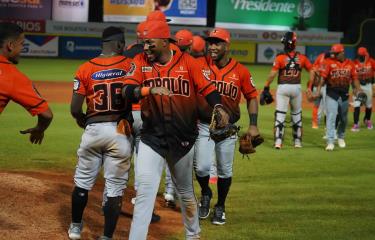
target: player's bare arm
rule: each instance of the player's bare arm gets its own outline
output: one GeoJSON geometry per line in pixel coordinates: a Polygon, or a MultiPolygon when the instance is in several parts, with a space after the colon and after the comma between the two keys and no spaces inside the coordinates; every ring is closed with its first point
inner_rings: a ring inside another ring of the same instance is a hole
{"type": "Polygon", "coordinates": [[[264,87],[268,87],[269,88],[274,79],[278,73],[278,71],[276,70],[271,70],[269,74],[265,84],[264,87]]]}
{"type": "Polygon", "coordinates": [[[72,97],[71,104],[70,108],[71,114],[80,128],[85,128],[86,115],[83,113],[82,108],[85,97],[85,96],[82,95],[77,93],[73,93],[72,97]]]}
{"type": "Polygon", "coordinates": [[[52,121],[53,117],[52,111],[48,108],[45,112],[38,114],[38,121],[36,126],[35,127],[20,131],[21,134],[30,134],[29,138],[31,143],[36,144],[41,144],[44,137],[44,132],[48,127],[52,121]]]}

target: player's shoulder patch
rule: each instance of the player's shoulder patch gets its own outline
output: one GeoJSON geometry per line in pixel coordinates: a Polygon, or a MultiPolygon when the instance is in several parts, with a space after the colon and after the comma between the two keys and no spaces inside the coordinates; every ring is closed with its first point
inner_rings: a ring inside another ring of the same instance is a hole
{"type": "Polygon", "coordinates": [[[73,84],[73,90],[76,91],[79,89],[80,85],[80,81],[79,80],[75,78],[73,84]]]}

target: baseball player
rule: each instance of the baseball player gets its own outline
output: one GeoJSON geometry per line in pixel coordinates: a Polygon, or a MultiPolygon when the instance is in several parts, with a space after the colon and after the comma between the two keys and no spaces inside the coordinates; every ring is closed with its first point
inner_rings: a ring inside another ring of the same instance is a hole
{"type": "Polygon", "coordinates": [[[41,144],[44,137],[44,133],[52,121],[53,115],[47,103],[40,95],[34,86],[31,80],[17,69],[15,65],[19,62],[20,53],[23,48],[24,41],[25,35],[24,37],[23,29],[16,24],[12,23],[0,23],[0,115],[10,100],[11,100],[21,105],[33,116],[37,115],[38,117],[37,126],[19,132],[22,134],[30,134],[30,142],[34,144],[41,144]]]}
{"type": "Polygon", "coordinates": [[[101,239],[111,239],[116,226],[122,203],[122,196],[128,180],[128,174],[132,152],[132,138],[129,123],[126,119],[130,113],[130,109],[127,109],[121,93],[124,82],[125,75],[136,67],[131,65],[131,60],[121,55],[125,44],[124,31],[116,27],[108,27],[102,33],[102,54],[80,66],[74,79],[73,94],[71,104],[71,113],[79,126],[85,129],[77,154],[78,158],[74,179],[75,186],[72,195],[72,221],[69,228],[68,233],[70,239],[80,239],[83,225],[82,218],[88,199],[88,193],[92,188],[103,165],[107,200],[104,207],[104,231],[101,239]],[[87,107],[86,115],[82,111],[82,106],[85,99],[87,107]]]}
{"type": "MultiPolygon", "coordinates": [[[[372,89],[372,85],[374,84],[375,64],[375,60],[371,59],[367,50],[365,47],[359,47],[357,53],[357,59],[354,60],[355,68],[357,73],[361,88],[366,95],[367,99],[365,105],[366,108],[365,113],[364,121],[363,121],[368,130],[374,129],[371,121],[372,105],[372,98],[373,94],[372,89]]],[[[359,119],[361,102],[356,99],[354,101],[354,124],[351,131],[355,132],[359,131],[359,119]]]]}
{"type": "Polygon", "coordinates": [[[176,44],[182,52],[186,52],[186,53],[190,54],[193,42],[193,35],[191,31],[184,29],[180,30],[175,34],[175,36],[176,44]]]}
{"type": "Polygon", "coordinates": [[[332,151],[334,147],[335,124],[337,116],[339,121],[337,126],[338,144],[340,148],[345,148],[346,144],[344,138],[347,121],[349,90],[351,84],[353,85],[355,94],[361,92],[360,86],[354,64],[350,60],[345,58],[344,47],[342,44],[334,44],[331,48],[331,53],[333,57],[326,59],[323,65],[324,67],[321,72],[322,79],[317,90],[316,96],[318,96],[322,85],[326,82],[326,101],[327,121],[326,125],[327,145],[325,149],[328,151],[332,151]]]}
{"type": "Polygon", "coordinates": [[[313,101],[312,120],[312,128],[315,129],[319,128],[319,123],[324,113],[325,116],[325,107],[324,109],[325,103],[325,84],[321,89],[321,94],[320,92],[321,97],[314,99],[313,98],[313,93],[315,93],[318,85],[320,82],[320,72],[323,66],[321,65],[323,64],[325,59],[331,56],[329,52],[326,53],[322,53],[318,55],[313,65],[314,75],[313,81],[308,81],[307,86],[306,94],[309,101],[313,101]]]}
{"type": "MultiPolygon", "coordinates": [[[[216,28],[210,32],[208,39],[208,52],[211,59],[203,71],[206,79],[215,85],[218,92],[220,93],[225,110],[229,113],[230,119],[230,123],[234,123],[238,121],[240,117],[240,110],[239,105],[241,98],[241,91],[247,101],[248,111],[250,121],[248,131],[250,135],[254,136],[259,135],[257,124],[258,105],[257,100],[257,92],[250,73],[247,68],[235,60],[229,57],[230,34],[227,30],[220,28],[216,28]]],[[[210,170],[213,160],[216,156],[218,179],[217,183],[218,195],[218,199],[213,211],[212,223],[218,225],[222,225],[226,223],[225,208],[225,202],[232,180],[232,173],[235,145],[237,137],[233,136],[216,143],[209,137],[209,127],[212,108],[206,103],[202,101],[198,104],[199,112],[199,117],[200,121],[198,125],[199,131],[199,135],[195,145],[196,149],[195,162],[194,167],[197,180],[201,188],[201,198],[199,208],[199,215],[200,219],[207,219],[210,213],[210,202],[212,198],[212,192],[209,186],[210,170]]]]}
{"type": "Polygon", "coordinates": [[[289,104],[291,108],[291,116],[293,133],[294,145],[295,148],[302,148],[302,103],[301,80],[301,73],[303,68],[310,72],[310,81],[312,82],[314,75],[311,64],[307,57],[299,52],[295,51],[297,39],[296,32],[286,32],[282,38],[281,41],[284,46],[284,52],[278,55],[274,61],[272,69],[266,82],[262,94],[265,92],[269,92],[270,85],[277,74],[278,76],[278,85],[276,95],[276,106],[275,117],[274,132],[275,142],[274,147],[277,149],[281,149],[284,136],[286,115],[289,104]]]}
{"type": "Polygon", "coordinates": [[[138,153],[138,188],[129,238],[131,240],[144,240],[147,236],[150,219],[165,161],[167,161],[180,202],[187,239],[199,239],[200,230],[198,216],[198,207],[194,193],[192,181],[193,147],[198,133],[196,125],[197,118],[196,105],[197,107],[196,97],[197,91],[204,96],[208,102],[218,110],[222,117],[221,127],[226,126],[228,120],[228,116],[221,105],[220,96],[213,85],[204,79],[201,68],[191,56],[178,50],[172,50],[169,43],[170,33],[168,24],[164,21],[153,21],[146,24],[144,34],[144,53],[134,58],[135,70],[127,78],[126,84],[123,90],[123,95],[128,101],[133,102],[140,100],[141,106],[141,114],[143,122],[138,153]],[[153,95],[155,87],[163,87],[164,91],[160,91],[160,95],[153,95]]]}

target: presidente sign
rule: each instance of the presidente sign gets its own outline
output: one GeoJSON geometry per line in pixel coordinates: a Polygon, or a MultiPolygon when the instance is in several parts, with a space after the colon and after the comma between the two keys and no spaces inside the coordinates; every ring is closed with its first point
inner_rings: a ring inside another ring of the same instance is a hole
{"type": "Polygon", "coordinates": [[[305,23],[308,28],[319,29],[326,29],[328,21],[328,7],[329,1],[323,0],[240,0],[229,0],[225,1],[217,1],[216,18],[216,26],[229,28],[283,30],[289,30],[293,25],[297,23],[297,18],[300,17],[305,18],[305,23]]]}

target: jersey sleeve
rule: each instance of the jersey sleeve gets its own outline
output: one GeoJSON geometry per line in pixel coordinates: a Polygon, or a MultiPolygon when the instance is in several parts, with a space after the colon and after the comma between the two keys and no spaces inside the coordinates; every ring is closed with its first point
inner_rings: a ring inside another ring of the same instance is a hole
{"type": "Polygon", "coordinates": [[[195,86],[198,90],[198,93],[204,96],[205,96],[216,90],[216,89],[212,82],[204,77],[203,72],[203,68],[199,65],[197,61],[191,57],[189,57],[187,63],[188,67],[190,76],[191,76],[195,86]]]}
{"type": "Polygon", "coordinates": [[[351,61],[351,73],[352,81],[358,81],[358,74],[356,70],[356,66],[355,66],[354,62],[351,61]]]}
{"type": "Polygon", "coordinates": [[[304,55],[303,56],[304,61],[303,59],[304,68],[308,71],[309,71],[311,70],[313,66],[308,58],[304,55]]]}
{"type": "Polygon", "coordinates": [[[258,94],[250,72],[244,67],[245,68],[241,69],[241,90],[244,96],[247,100],[250,100],[252,98],[256,98],[258,94]]]}
{"type": "Polygon", "coordinates": [[[74,78],[73,88],[73,92],[76,93],[86,96],[87,94],[87,85],[88,83],[87,78],[85,75],[85,71],[87,67],[86,65],[82,65],[77,71],[74,78]]]}
{"type": "Polygon", "coordinates": [[[49,108],[47,103],[41,96],[29,78],[20,72],[16,72],[14,78],[14,84],[12,89],[11,98],[12,100],[21,105],[33,116],[37,115],[44,112],[49,108]]]}
{"type": "Polygon", "coordinates": [[[280,55],[276,57],[273,63],[272,71],[273,69],[273,71],[277,71],[283,67],[281,66],[282,60],[282,55],[280,55]]]}
{"type": "Polygon", "coordinates": [[[138,54],[133,60],[130,64],[130,67],[125,78],[125,84],[134,85],[141,85],[143,82],[143,76],[142,69],[147,70],[147,71],[149,70],[144,68],[151,68],[142,65],[142,60],[141,58],[142,54],[138,54]]]}
{"type": "Polygon", "coordinates": [[[324,78],[327,78],[330,72],[330,66],[328,62],[329,61],[324,61],[321,65],[320,71],[320,75],[324,78]]]}

